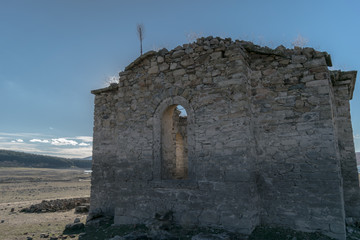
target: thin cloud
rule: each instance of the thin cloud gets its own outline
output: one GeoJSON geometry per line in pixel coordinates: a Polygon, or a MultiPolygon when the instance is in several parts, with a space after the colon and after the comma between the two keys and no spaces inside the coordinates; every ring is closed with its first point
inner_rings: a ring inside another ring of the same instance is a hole
{"type": "Polygon", "coordinates": [[[55,156],[69,158],[83,158],[88,157],[92,155],[91,137],[84,136],[80,136],[83,140],[77,139],[80,138],[76,136],[72,137],[61,137],[57,138],[53,136],[38,134],[9,133],[0,133],[0,149],[31,153],[36,154],[55,156]]]}
{"type": "Polygon", "coordinates": [[[0,136],[7,137],[13,137],[24,138],[29,137],[40,136],[44,136],[43,134],[37,133],[14,133],[0,132],[0,136]]]}
{"type": "Polygon", "coordinates": [[[35,143],[49,143],[49,140],[43,139],[45,140],[37,139],[31,139],[30,142],[35,143]]]}
{"type": "Polygon", "coordinates": [[[31,153],[36,154],[47,155],[68,158],[83,158],[87,157],[92,156],[92,147],[88,146],[76,147],[71,146],[69,147],[60,147],[52,145],[47,145],[50,147],[43,149],[41,149],[36,146],[38,145],[27,143],[13,143],[7,142],[9,143],[1,143],[0,145],[0,149],[4,149],[14,151],[31,153]]]}
{"type": "Polygon", "coordinates": [[[356,139],[360,139],[360,134],[357,134],[352,136],[354,137],[352,138],[356,139]]]}
{"type": "Polygon", "coordinates": [[[70,145],[74,146],[78,145],[78,142],[64,138],[59,138],[55,139],[51,139],[51,144],[57,146],[65,146],[70,145]]]}
{"type": "Polygon", "coordinates": [[[79,144],[79,146],[90,146],[90,144],[82,142],[82,143],[79,144]]]}
{"type": "Polygon", "coordinates": [[[41,154],[46,154],[46,151],[39,149],[35,146],[30,144],[24,143],[20,143],[14,142],[16,143],[7,142],[9,143],[3,142],[1,144],[0,142],[0,147],[1,149],[15,151],[32,153],[41,154]]]}
{"type": "Polygon", "coordinates": [[[83,158],[87,157],[92,156],[92,147],[78,147],[76,148],[63,148],[53,149],[51,155],[68,158],[83,158]]]}
{"type": "Polygon", "coordinates": [[[89,136],[79,136],[75,137],[75,139],[80,140],[84,142],[93,142],[93,137],[89,136]]]}

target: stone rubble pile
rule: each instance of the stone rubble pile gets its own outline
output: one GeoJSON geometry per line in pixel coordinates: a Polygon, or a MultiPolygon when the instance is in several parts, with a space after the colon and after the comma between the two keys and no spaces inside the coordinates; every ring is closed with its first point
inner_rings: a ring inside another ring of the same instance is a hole
{"type": "Polygon", "coordinates": [[[352,240],[359,239],[360,237],[360,219],[358,218],[354,218],[350,217],[345,219],[346,220],[346,224],[347,238],[348,240],[352,240]]]}
{"type": "Polygon", "coordinates": [[[30,213],[41,213],[50,212],[65,211],[70,210],[82,205],[89,204],[89,197],[85,197],[83,198],[62,199],[50,200],[43,200],[41,203],[32,205],[30,207],[22,209],[21,212],[30,213]]]}

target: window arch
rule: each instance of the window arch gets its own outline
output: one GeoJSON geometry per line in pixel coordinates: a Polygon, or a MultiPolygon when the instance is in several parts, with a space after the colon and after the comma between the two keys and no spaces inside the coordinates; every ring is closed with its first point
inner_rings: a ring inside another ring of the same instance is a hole
{"type": "Polygon", "coordinates": [[[173,179],[194,180],[195,175],[194,162],[196,160],[195,151],[194,122],[194,112],[191,106],[187,100],[180,96],[175,96],[164,99],[158,106],[154,114],[153,121],[153,135],[154,139],[153,152],[153,180],[171,180],[173,179]],[[173,131],[174,119],[179,118],[176,122],[178,129],[180,125],[180,131],[173,131]],[[172,146],[173,151],[168,151],[166,146],[172,146]],[[167,152],[172,152],[172,157],[166,157],[167,152]]]}
{"type": "Polygon", "coordinates": [[[161,121],[161,179],[188,179],[188,155],[187,132],[187,113],[185,109],[180,105],[172,105],[167,107],[163,114],[161,121]]]}

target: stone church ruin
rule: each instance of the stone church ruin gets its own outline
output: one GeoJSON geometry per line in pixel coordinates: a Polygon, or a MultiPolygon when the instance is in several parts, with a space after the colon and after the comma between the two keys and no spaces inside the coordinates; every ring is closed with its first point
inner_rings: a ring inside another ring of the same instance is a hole
{"type": "Polygon", "coordinates": [[[250,234],[257,225],[280,226],[308,232],[317,231],[337,239],[346,239],[345,218],[360,217],[359,198],[359,186],[354,149],[349,102],[352,98],[357,72],[330,71],[327,67],[332,65],[330,55],[310,48],[287,49],[282,46],[272,49],[237,40],[208,37],[199,39],[193,43],[177,47],[173,50],[150,51],[135,60],[120,73],[119,83],[105,88],[92,91],[95,96],[93,167],[90,214],[99,211],[114,218],[115,224],[134,224],[143,223],[159,214],[172,211],[176,223],[185,226],[211,226],[241,233],[250,234]]]}

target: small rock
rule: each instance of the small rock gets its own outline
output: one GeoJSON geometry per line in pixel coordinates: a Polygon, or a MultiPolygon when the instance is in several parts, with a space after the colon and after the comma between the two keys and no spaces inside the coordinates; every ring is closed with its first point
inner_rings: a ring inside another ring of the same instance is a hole
{"type": "Polygon", "coordinates": [[[79,223],[80,222],[80,218],[75,218],[74,223],[79,223]]]}
{"type": "Polygon", "coordinates": [[[149,75],[150,74],[154,74],[158,72],[158,66],[154,66],[152,67],[148,70],[149,75]]]}
{"type": "Polygon", "coordinates": [[[31,237],[27,237],[27,240],[33,240],[33,238],[31,237]]]}
{"type": "Polygon", "coordinates": [[[277,52],[282,52],[286,51],[286,49],[283,45],[281,45],[279,46],[275,49],[277,52]]]}
{"type": "Polygon", "coordinates": [[[4,223],[5,221],[6,220],[1,220],[1,223],[4,223]]]}
{"type": "Polygon", "coordinates": [[[78,239],[80,240],[87,236],[85,232],[79,234],[79,238],[78,239]]]}
{"type": "Polygon", "coordinates": [[[164,62],[164,57],[160,56],[157,57],[157,62],[160,63],[164,62]]]}
{"type": "Polygon", "coordinates": [[[307,61],[307,57],[303,55],[293,55],[292,58],[292,63],[305,63],[307,61]]]}
{"type": "Polygon", "coordinates": [[[130,106],[133,111],[134,111],[138,108],[137,107],[136,103],[132,103],[131,106],[130,106]]]}
{"type": "Polygon", "coordinates": [[[162,49],[157,52],[162,56],[164,56],[167,52],[168,54],[168,50],[165,48],[162,49]]]}
{"type": "Polygon", "coordinates": [[[48,238],[49,236],[49,234],[43,233],[41,233],[40,236],[40,238],[48,238]]]}
{"type": "Polygon", "coordinates": [[[173,70],[177,68],[177,63],[171,63],[170,68],[170,70],[173,70]]]}
{"type": "Polygon", "coordinates": [[[211,59],[217,59],[222,57],[222,52],[215,52],[210,55],[211,57],[211,59]]]}
{"type": "Polygon", "coordinates": [[[349,217],[345,219],[346,224],[349,225],[353,225],[354,223],[354,219],[350,217],[349,217]]]}
{"type": "Polygon", "coordinates": [[[79,205],[81,206],[77,206],[75,209],[75,213],[87,213],[89,210],[89,206],[87,205],[79,205]]]}
{"type": "Polygon", "coordinates": [[[169,69],[169,65],[166,63],[164,63],[159,66],[160,71],[164,71],[168,69],[169,69]]]}
{"type": "Polygon", "coordinates": [[[69,231],[73,231],[80,230],[84,228],[84,224],[80,222],[76,223],[67,224],[65,227],[65,230],[69,231]]]}
{"type": "Polygon", "coordinates": [[[213,45],[215,45],[219,43],[219,40],[215,38],[214,38],[210,40],[210,44],[213,45]]]}
{"type": "Polygon", "coordinates": [[[348,226],[347,228],[346,226],[346,231],[349,233],[353,233],[354,231],[354,229],[353,228],[348,226]]]}
{"type": "Polygon", "coordinates": [[[11,208],[11,212],[14,212],[15,209],[13,208],[11,208]]]}
{"type": "Polygon", "coordinates": [[[185,54],[184,50],[177,50],[179,51],[175,51],[172,55],[173,58],[177,58],[183,56],[185,54]]]}

